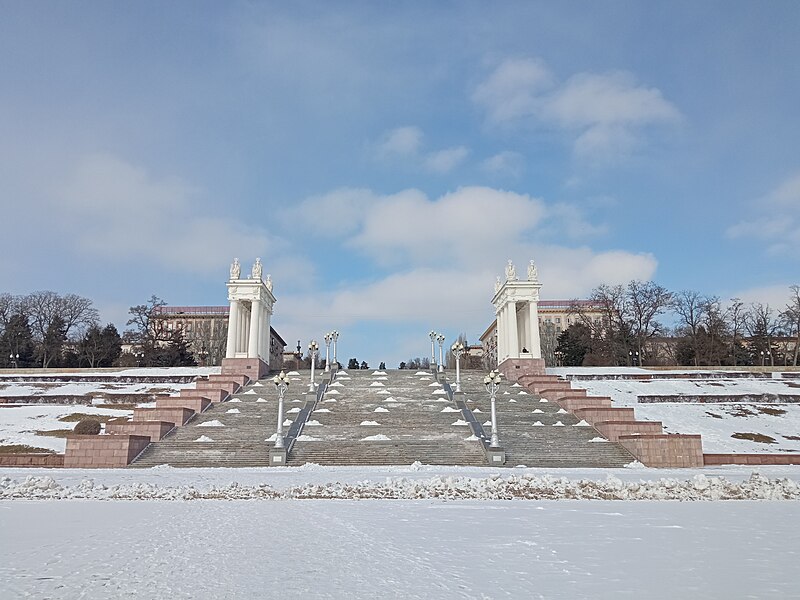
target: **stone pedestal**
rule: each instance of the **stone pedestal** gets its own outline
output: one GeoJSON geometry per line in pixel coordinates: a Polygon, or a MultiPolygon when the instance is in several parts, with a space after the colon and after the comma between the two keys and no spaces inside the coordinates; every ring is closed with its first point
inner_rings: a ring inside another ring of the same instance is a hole
{"type": "Polygon", "coordinates": [[[285,466],[287,459],[287,454],[286,449],[272,448],[269,452],[269,462],[270,466],[285,466]]]}
{"type": "Polygon", "coordinates": [[[498,365],[498,369],[509,382],[516,383],[521,376],[529,375],[533,376],[545,374],[545,363],[543,359],[539,358],[507,358],[498,365]]]}
{"type": "Polygon", "coordinates": [[[222,375],[231,375],[246,376],[252,381],[260,379],[266,376],[269,372],[269,367],[267,363],[259,358],[225,358],[222,362],[222,375]]]}
{"type": "Polygon", "coordinates": [[[490,466],[499,466],[505,464],[506,460],[504,448],[496,448],[488,447],[486,450],[486,455],[490,466]]]}

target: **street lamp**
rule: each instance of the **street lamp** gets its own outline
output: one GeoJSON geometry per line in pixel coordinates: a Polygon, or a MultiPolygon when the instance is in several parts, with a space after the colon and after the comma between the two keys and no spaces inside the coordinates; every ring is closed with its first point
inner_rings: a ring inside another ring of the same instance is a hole
{"type": "Polygon", "coordinates": [[[339,336],[338,330],[334,330],[331,334],[330,333],[333,345],[333,362],[337,364],[338,369],[337,348],[337,344],[339,336]]]}
{"type": "Polygon", "coordinates": [[[559,367],[563,366],[563,362],[564,352],[560,351],[555,351],[554,354],[556,361],[556,366],[559,367]]]}
{"type": "Polygon", "coordinates": [[[319,346],[316,340],[312,340],[309,345],[309,352],[311,360],[311,374],[309,390],[312,393],[316,391],[315,378],[315,367],[316,359],[318,355],[319,346]]]}
{"type": "Polygon", "coordinates": [[[145,352],[141,351],[135,354],[137,361],[137,366],[141,366],[144,360],[145,352]]]}
{"type": "Polygon", "coordinates": [[[13,353],[9,355],[10,364],[11,363],[12,363],[14,368],[18,369],[19,354],[13,354],[13,353]]]}
{"type": "Polygon", "coordinates": [[[429,337],[431,341],[431,365],[436,365],[435,348],[435,341],[438,335],[435,331],[431,330],[429,333],[429,337]]]}
{"type": "Polygon", "coordinates": [[[444,372],[443,355],[443,344],[445,340],[445,336],[440,334],[437,338],[439,345],[439,359],[438,372],[444,372]]]}
{"type": "Polygon", "coordinates": [[[495,448],[499,448],[499,438],[497,430],[496,407],[496,394],[499,388],[502,375],[499,371],[493,369],[484,379],[484,384],[490,395],[491,401],[491,438],[490,447],[495,448]]]}
{"type": "Polygon", "coordinates": [[[324,370],[326,373],[330,371],[330,346],[332,339],[332,333],[327,333],[324,337],[326,348],[326,362],[324,370]]]}
{"type": "Polygon", "coordinates": [[[455,392],[459,393],[461,392],[460,371],[460,359],[463,355],[465,351],[465,345],[460,341],[458,341],[452,345],[451,350],[455,358],[456,362],[456,373],[455,392]]]}
{"type": "Polygon", "coordinates": [[[760,366],[764,367],[765,365],[765,352],[762,350],[760,353],[761,357],[761,361],[762,365],[760,366]]]}
{"type": "Polygon", "coordinates": [[[275,442],[274,447],[278,449],[284,449],[283,428],[283,409],[284,395],[290,384],[289,379],[282,370],[280,374],[275,376],[272,381],[276,386],[279,395],[278,416],[275,442]]]}

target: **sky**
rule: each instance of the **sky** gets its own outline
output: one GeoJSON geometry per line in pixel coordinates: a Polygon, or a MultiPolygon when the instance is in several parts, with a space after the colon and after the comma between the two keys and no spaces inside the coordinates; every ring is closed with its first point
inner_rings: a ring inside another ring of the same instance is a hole
{"type": "Polygon", "coordinates": [[[511,258],[521,274],[530,258],[537,262],[544,299],[584,298],[596,285],[651,279],[668,288],[784,305],[791,285],[800,283],[800,39],[800,4],[792,0],[767,2],[345,2],[0,2],[0,205],[2,245],[0,291],[21,294],[46,289],[92,297],[103,319],[124,328],[128,309],[155,294],[171,305],[225,305],[229,263],[238,256],[246,273],[257,256],[276,286],[273,325],[292,347],[337,328],[340,360],[352,357],[389,366],[430,352],[429,330],[475,341],[493,319],[493,281],[511,258]]]}

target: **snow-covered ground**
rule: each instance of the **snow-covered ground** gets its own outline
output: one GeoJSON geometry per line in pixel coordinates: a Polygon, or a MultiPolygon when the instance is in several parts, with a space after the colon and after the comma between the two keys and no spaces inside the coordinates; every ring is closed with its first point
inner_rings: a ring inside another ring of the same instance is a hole
{"type": "MultiPolygon", "coordinates": [[[[383,468],[189,469],[0,471],[0,530],[6,543],[0,544],[0,583],[3,598],[294,598],[652,598],[796,598],[800,579],[796,567],[800,552],[800,501],[671,502],[667,501],[551,500],[580,489],[603,489],[611,496],[645,487],[679,495],[722,487],[719,481],[690,470],[670,472],[643,469],[564,471],[521,469],[492,473],[491,469],[412,466],[383,468]],[[498,499],[497,493],[527,482],[542,490],[538,500],[498,499]],[[419,495],[390,500],[353,500],[380,489],[419,495]],[[71,497],[83,500],[8,500],[10,492],[26,497],[71,497]],[[107,501],[113,493],[160,499],[107,501]],[[319,499],[323,490],[348,493],[335,500],[319,499]]],[[[769,476],[750,476],[750,470],[724,467],[712,473],[725,476],[730,490],[780,490],[798,497],[797,468],[763,469],[769,476]],[[790,480],[774,479],[788,473],[796,475],[790,480]]]]}
{"type": "Polygon", "coordinates": [[[193,387],[194,383],[165,382],[161,383],[124,383],[91,381],[79,382],[4,382],[0,379],[0,397],[37,396],[78,396],[106,398],[116,395],[143,394],[172,394],[189,387],[193,387]]]}
{"type": "MultiPolygon", "coordinates": [[[[627,379],[588,379],[572,380],[573,387],[585,389],[590,395],[610,397],[615,406],[635,406],[637,419],[663,422],[666,433],[701,434],[704,453],[771,453],[800,452],[800,403],[735,402],[702,403],[696,402],[639,402],[639,396],[729,396],[775,394],[799,395],[800,389],[796,379],[770,378],[666,379],[643,380],[627,379]]],[[[653,373],[645,369],[629,368],[608,368],[567,367],[556,369],[548,369],[548,373],[563,375],[576,374],[599,376],[603,374],[611,375],[653,373]]],[[[675,373],[694,373],[690,369],[675,373]]],[[[658,371],[662,375],[668,372],[658,371]]]]}
{"type": "Polygon", "coordinates": [[[33,405],[7,405],[0,408],[0,445],[15,445],[19,444],[48,449],[60,453],[65,452],[66,440],[62,438],[43,435],[36,435],[36,431],[45,431],[73,429],[77,422],[60,421],[61,418],[75,413],[80,413],[93,415],[132,416],[132,411],[126,410],[99,408],[89,405],[66,405],[37,404],[33,405]]]}
{"type": "Polygon", "coordinates": [[[77,369],[69,371],[47,370],[23,370],[7,369],[0,372],[0,380],[5,377],[33,376],[37,377],[83,377],[90,379],[98,377],[132,376],[141,377],[160,376],[164,377],[173,376],[197,376],[213,374],[219,374],[222,368],[218,366],[210,367],[142,367],[114,370],[93,370],[89,369],[83,370],[77,369]]]}

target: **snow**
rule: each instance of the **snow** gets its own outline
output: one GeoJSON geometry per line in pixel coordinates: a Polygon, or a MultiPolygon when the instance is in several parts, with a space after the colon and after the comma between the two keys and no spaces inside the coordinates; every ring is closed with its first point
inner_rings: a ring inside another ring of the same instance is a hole
{"type": "Polygon", "coordinates": [[[268,401],[267,399],[260,397],[256,400],[256,403],[267,403],[268,401]]]}
{"type": "Polygon", "coordinates": [[[230,403],[241,403],[242,401],[241,399],[237,398],[233,398],[227,401],[230,403]]]}
{"type": "Polygon", "coordinates": [[[428,385],[428,387],[439,387],[442,385],[437,382],[433,382],[428,385]]]}
{"type": "Polygon", "coordinates": [[[417,376],[430,376],[430,373],[423,371],[418,371],[414,374],[417,376]]]}
{"type": "Polygon", "coordinates": [[[237,408],[233,408],[226,411],[227,414],[240,414],[241,411],[237,408]]]}
{"type": "Polygon", "coordinates": [[[378,370],[372,373],[372,376],[385,376],[386,374],[386,372],[378,370]]]}
{"type": "Polygon", "coordinates": [[[535,409],[531,412],[537,414],[545,412],[540,409],[535,409]]]}
{"type": "Polygon", "coordinates": [[[457,420],[450,425],[455,426],[466,426],[470,425],[465,421],[461,419],[459,419],[457,420]]]}
{"type": "Polygon", "coordinates": [[[472,411],[472,412],[476,414],[482,414],[483,411],[481,409],[477,408],[472,411]]]}
{"type": "Polygon", "coordinates": [[[196,426],[201,427],[224,427],[225,425],[221,422],[218,420],[210,420],[212,421],[207,421],[199,424],[196,426]]]}
{"type": "Polygon", "coordinates": [[[330,413],[331,411],[329,409],[325,408],[320,408],[313,411],[315,413],[330,413]]]}
{"type": "Polygon", "coordinates": [[[360,423],[361,426],[377,426],[381,425],[378,422],[369,420],[365,420],[360,423]]]}
{"type": "Polygon", "coordinates": [[[589,440],[591,442],[607,442],[608,440],[602,437],[595,437],[589,440]]]}
{"type": "Polygon", "coordinates": [[[373,412],[384,413],[388,413],[389,411],[389,410],[380,406],[376,408],[375,408],[373,412]]]}
{"type": "Polygon", "coordinates": [[[344,384],[338,381],[336,381],[332,383],[327,387],[344,387],[344,384]]]}
{"type": "Polygon", "coordinates": [[[558,427],[563,427],[564,425],[562,421],[557,421],[552,425],[558,427]]]}
{"type": "Polygon", "coordinates": [[[376,393],[379,395],[390,395],[388,394],[392,393],[387,390],[378,390],[376,393]]]}
{"type": "Polygon", "coordinates": [[[302,410],[298,407],[293,407],[286,412],[289,413],[298,413],[302,410]]]}
{"type": "Polygon", "coordinates": [[[337,390],[333,390],[327,389],[325,393],[326,396],[331,395],[340,395],[340,392],[337,390]]]}
{"type": "Polygon", "coordinates": [[[324,425],[320,422],[312,419],[306,422],[306,426],[315,426],[320,427],[324,425]]]}
{"type": "Polygon", "coordinates": [[[246,391],[242,394],[248,395],[252,394],[254,395],[258,393],[253,389],[250,389],[246,391]]]}
{"type": "Polygon", "coordinates": [[[582,420],[572,426],[581,427],[588,427],[592,426],[587,422],[588,421],[582,420]]]}
{"type": "Polygon", "coordinates": [[[288,426],[292,425],[293,421],[294,420],[289,419],[285,419],[283,423],[283,426],[288,426]]]}
{"type": "Polygon", "coordinates": [[[205,435],[203,435],[193,441],[197,442],[212,442],[215,440],[205,435]]]}
{"type": "Polygon", "coordinates": [[[287,376],[300,376],[300,373],[297,371],[291,371],[287,373],[287,376]]]}
{"type": "MultiPolygon", "coordinates": [[[[735,400],[737,396],[761,397],[766,394],[800,395],[797,382],[784,378],[724,377],[725,371],[717,371],[714,379],[650,379],[636,380],[602,379],[573,380],[573,387],[585,389],[589,395],[611,397],[614,407],[635,407],[636,419],[662,422],[666,433],[701,434],[704,453],[797,453],[800,449],[800,429],[800,404],[765,401],[745,402],[735,400]],[[680,401],[680,397],[700,397],[709,395],[726,398],[725,402],[680,401]],[[658,396],[675,397],[676,402],[640,402],[641,396],[658,396]],[[756,441],[752,434],[766,436],[765,441],[756,441]]],[[[580,369],[570,367],[566,372],[577,374],[590,374],[594,376],[654,372],[642,369],[585,368],[580,369]]],[[[655,372],[663,376],[672,373],[689,374],[708,374],[708,371],[677,370],[655,372]]]]}
{"type": "Polygon", "coordinates": [[[381,434],[375,434],[377,435],[373,435],[362,438],[361,441],[390,441],[390,439],[392,439],[385,435],[381,434]]]}
{"type": "Polygon", "coordinates": [[[67,405],[39,404],[27,405],[22,404],[0,406],[0,445],[12,445],[19,444],[52,450],[59,453],[64,453],[66,446],[66,440],[62,438],[35,435],[37,431],[45,431],[73,429],[77,422],[65,422],[58,420],[68,415],[78,413],[93,415],[108,415],[118,417],[130,417],[133,413],[129,410],[99,408],[89,404],[67,405]]]}
{"type": "Polygon", "coordinates": [[[556,410],[556,414],[569,414],[567,413],[569,412],[562,408],[560,408],[557,412],[556,410]]]}
{"type": "Polygon", "coordinates": [[[519,390],[518,395],[528,395],[528,393],[524,391],[520,391],[519,390]]]}
{"type": "Polygon", "coordinates": [[[302,434],[296,438],[297,441],[306,442],[312,442],[321,441],[321,439],[320,438],[316,438],[312,436],[304,434],[302,434]]]}
{"type": "Polygon", "coordinates": [[[493,425],[491,421],[487,421],[483,423],[483,425],[484,427],[493,425]]]}
{"type": "Polygon", "coordinates": [[[534,422],[532,426],[537,426],[535,427],[543,426],[543,424],[542,422],[537,420],[537,421],[534,422]]]}
{"type": "Polygon", "coordinates": [[[449,406],[444,408],[439,412],[446,413],[458,413],[462,412],[459,409],[452,407],[449,406]]]}
{"type": "Polygon", "coordinates": [[[546,400],[548,399],[542,398],[538,401],[541,403],[547,403],[550,401],[546,400]]]}

